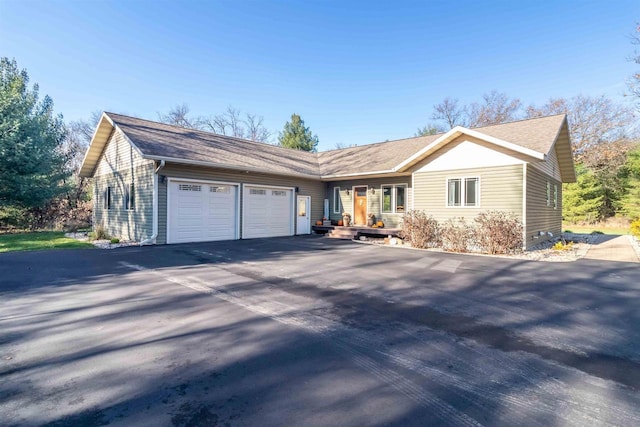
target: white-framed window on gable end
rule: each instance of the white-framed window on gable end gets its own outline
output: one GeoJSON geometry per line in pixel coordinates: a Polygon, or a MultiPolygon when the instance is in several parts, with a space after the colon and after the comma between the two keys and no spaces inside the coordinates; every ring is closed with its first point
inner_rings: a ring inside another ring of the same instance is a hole
{"type": "Polygon", "coordinates": [[[381,185],[381,197],[382,213],[403,213],[406,211],[407,191],[407,185],[403,184],[399,185],[381,185]]]}
{"type": "Polygon", "coordinates": [[[458,178],[447,178],[447,207],[477,207],[480,205],[479,198],[479,188],[480,182],[479,177],[462,177],[458,178]]]}
{"type": "Polygon", "coordinates": [[[554,185],[553,201],[554,209],[557,209],[558,207],[558,186],[559,185],[555,184],[554,185]]]}
{"type": "Polygon", "coordinates": [[[342,212],[342,205],[340,193],[340,187],[334,187],[333,190],[333,213],[336,214],[341,214],[342,212]]]}

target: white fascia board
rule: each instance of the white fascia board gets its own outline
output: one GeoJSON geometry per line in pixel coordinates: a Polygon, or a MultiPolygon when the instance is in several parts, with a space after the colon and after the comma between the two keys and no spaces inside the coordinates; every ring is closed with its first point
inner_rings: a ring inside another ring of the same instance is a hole
{"type": "Polygon", "coordinates": [[[460,126],[457,126],[452,129],[392,169],[394,172],[403,171],[425,157],[432,152],[436,151],[456,138],[464,134],[476,138],[494,145],[502,147],[538,160],[543,160],[547,157],[545,154],[487,135],[480,132],[465,128],[460,126]]]}
{"type": "MultiPolygon", "coordinates": [[[[105,125],[105,121],[110,127],[115,128],[113,122],[104,111],[95,129],[90,142],[89,147],[84,155],[79,174],[81,176],[89,176],[92,174],[86,175],[86,163],[89,156],[94,154],[96,150],[102,151],[108,139],[108,135],[104,141],[97,142],[96,138],[97,138],[99,132],[105,125]],[[100,145],[98,148],[98,143],[100,145]]],[[[97,164],[90,169],[93,171],[97,164]]],[[[98,153],[98,160],[100,157],[100,153],[98,153]]],[[[110,137],[111,132],[107,133],[110,137]]]]}
{"type": "Polygon", "coordinates": [[[242,166],[237,166],[220,163],[184,159],[161,156],[143,155],[143,158],[151,160],[157,160],[161,161],[164,160],[169,163],[173,163],[186,164],[210,167],[248,172],[252,172],[268,174],[319,180],[321,176],[300,173],[275,171],[266,169],[242,166]]]}

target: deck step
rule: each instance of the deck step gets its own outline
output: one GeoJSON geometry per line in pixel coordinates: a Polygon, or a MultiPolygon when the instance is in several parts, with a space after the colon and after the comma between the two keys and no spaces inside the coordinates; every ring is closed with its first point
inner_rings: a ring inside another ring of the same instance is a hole
{"type": "Polygon", "coordinates": [[[350,240],[354,239],[357,235],[358,234],[358,230],[345,229],[335,229],[330,231],[326,234],[326,236],[331,238],[344,239],[350,240]]]}

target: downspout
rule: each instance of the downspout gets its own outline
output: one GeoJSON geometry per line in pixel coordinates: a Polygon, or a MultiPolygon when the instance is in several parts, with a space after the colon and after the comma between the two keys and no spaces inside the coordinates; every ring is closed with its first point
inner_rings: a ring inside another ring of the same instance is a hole
{"type": "Polygon", "coordinates": [[[154,170],[153,183],[153,205],[152,232],[152,236],[147,239],[140,242],[140,245],[148,245],[155,244],[157,239],[158,231],[158,202],[159,192],[158,188],[159,184],[158,179],[158,173],[165,165],[165,160],[161,160],[159,166],[154,170]]]}

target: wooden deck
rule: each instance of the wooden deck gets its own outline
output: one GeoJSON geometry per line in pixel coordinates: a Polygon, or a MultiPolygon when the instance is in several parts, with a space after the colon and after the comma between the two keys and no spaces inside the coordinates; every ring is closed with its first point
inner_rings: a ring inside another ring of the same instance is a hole
{"type": "Polygon", "coordinates": [[[356,239],[361,236],[378,237],[397,236],[401,229],[399,228],[374,228],[366,226],[312,226],[312,230],[317,234],[323,234],[328,237],[351,240],[356,239]]]}

